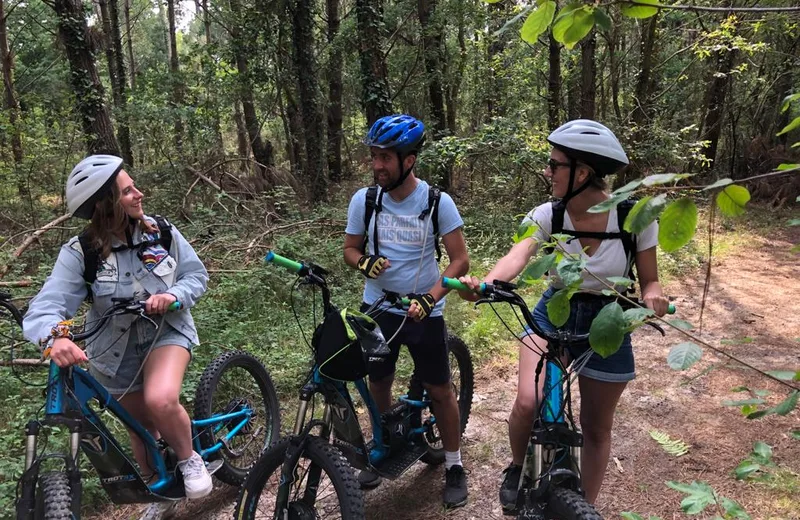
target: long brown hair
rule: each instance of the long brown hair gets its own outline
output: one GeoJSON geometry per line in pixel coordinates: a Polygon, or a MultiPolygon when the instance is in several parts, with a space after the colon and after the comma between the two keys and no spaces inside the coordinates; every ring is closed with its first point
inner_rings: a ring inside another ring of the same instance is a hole
{"type": "MultiPolygon", "coordinates": [[[[119,201],[120,193],[115,180],[111,182],[111,189],[100,199],[96,202],[94,211],[87,229],[87,233],[95,249],[101,253],[101,258],[106,258],[111,254],[113,238],[118,238],[124,240],[126,229],[133,223],[119,201]]],[[[153,232],[158,229],[151,225],[145,219],[141,219],[136,222],[144,232],[153,232]]]]}

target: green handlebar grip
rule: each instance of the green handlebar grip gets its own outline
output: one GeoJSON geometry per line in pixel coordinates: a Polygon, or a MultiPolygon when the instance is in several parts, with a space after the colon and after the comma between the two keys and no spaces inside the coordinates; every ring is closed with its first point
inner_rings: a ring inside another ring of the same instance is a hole
{"type": "Polygon", "coordinates": [[[169,305],[168,310],[169,312],[177,311],[181,310],[183,307],[182,303],[180,301],[176,301],[169,305]]]}
{"type": "Polygon", "coordinates": [[[668,306],[667,314],[675,314],[677,310],[675,305],[671,303],[668,306]]]}
{"type": "Polygon", "coordinates": [[[278,265],[296,273],[302,269],[303,265],[300,263],[281,256],[270,251],[265,258],[265,261],[277,264],[278,265]]]}
{"type": "MultiPolygon", "coordinates": [[[[472,290],[465,284],[454,278],[443,277],[442,282],[442,286],[448,289],[462,291],[466,291],[468,292],[472,290]]],[[[480,288],[474,292],[478,294],[482,294],[484,292],[486,285],[485,283],[481,283],[480,288]]]]}
{"type": "Polygon", "coordinates": [[[409,307],[411,303],[411,301],[409,298],[405,297],[402,297],[400,301],[403,306],[409,307]]]}

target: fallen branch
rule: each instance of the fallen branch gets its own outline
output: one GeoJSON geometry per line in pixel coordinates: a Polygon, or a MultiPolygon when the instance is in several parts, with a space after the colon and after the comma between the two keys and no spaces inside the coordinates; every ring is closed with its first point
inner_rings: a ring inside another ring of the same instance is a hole
{"type": "Polygon", "coordinates": [[[278,231],[295,228],[300,228],[311,227],[312,225],[331,226],[336,226],[343,227],[347,224],[345,220],[326,218],[322,218],[318,219],[310,219],[281,225],[270,228],[266,230],[250,242],[246,248],[237,249],[237,251],[246,250],[245,259],[247,260],[252,249],[259,246],[261,241],[267,236],[271,235],[278,231]]]}
{"type": "MultiPolygon", "coordinates": [[[[229,194],[218,185],[211,179],[207,176],[192,167],[187,165],[186,168],[193,174],[205,182],[218,191],[224,196],[233,201],[238,205],[241,204],[239,200],[229,194]]],[[[244,207],[248,212],[252,212],[248,207],[244,206],[244,207]]]]}
{"type": "Polygon", "coordinates": [[[32,285],[32,280],[18,280],[16,281],[0,281],[0,287],[28,287],[32,285]]]}
{"type": "MultiPolygon", "coordinates": [[[[57,226],[71,217],[71,214],[65,214],[48,223],[34,232],[24,240],[22,244],[16,249],[12,255],[15,258],[19,258],[25,250],[41,236],[41,235],[57,226]]],[[[12,265],[8,263],[0,272],[0,279],[4,277],[11,269],[12,265]]]]}
{"type": "Polygon", "coordinates": [[[33,359],[16,359],[12,360],[0,360],[0,366],[49,366],[51,360],[33,359]]]}

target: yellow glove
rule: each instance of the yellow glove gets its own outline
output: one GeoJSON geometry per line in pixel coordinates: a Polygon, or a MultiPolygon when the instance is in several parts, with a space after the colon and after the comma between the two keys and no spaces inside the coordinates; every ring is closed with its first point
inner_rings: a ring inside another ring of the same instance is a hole
{"type": "Polygon", "coordinates": [[[374,279],[378,277],[382,271],[387,261],[387,257],[376,255],[363,255],[359,260],[357,264],[358,269],[366,278],[374,279]]]}

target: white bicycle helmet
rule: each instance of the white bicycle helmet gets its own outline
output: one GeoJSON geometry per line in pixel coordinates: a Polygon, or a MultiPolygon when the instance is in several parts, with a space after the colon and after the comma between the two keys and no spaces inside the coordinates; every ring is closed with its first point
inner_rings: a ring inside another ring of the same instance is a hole
{"type": "Polygon", "coordinates": [[[66,186],[66,199],[68,210],[73,216],[85,219],[91,219],[96,201],[107,189],[115,179],[118,172],[122,169],[123,161],[120,157],[109,155],[92,155],[84,159],[75,166],[68,178],[66,186]]]}
{"type": "Polygon", "coordinates": [[[583,119],[579,119],[565,123],[550,134],[547,139],[549,143],[573,159],[580,161],[592,167],[599,178],[617,172],[629,163],[628,158],[619,141],[611,130],[596,121],[583,119]]]}

